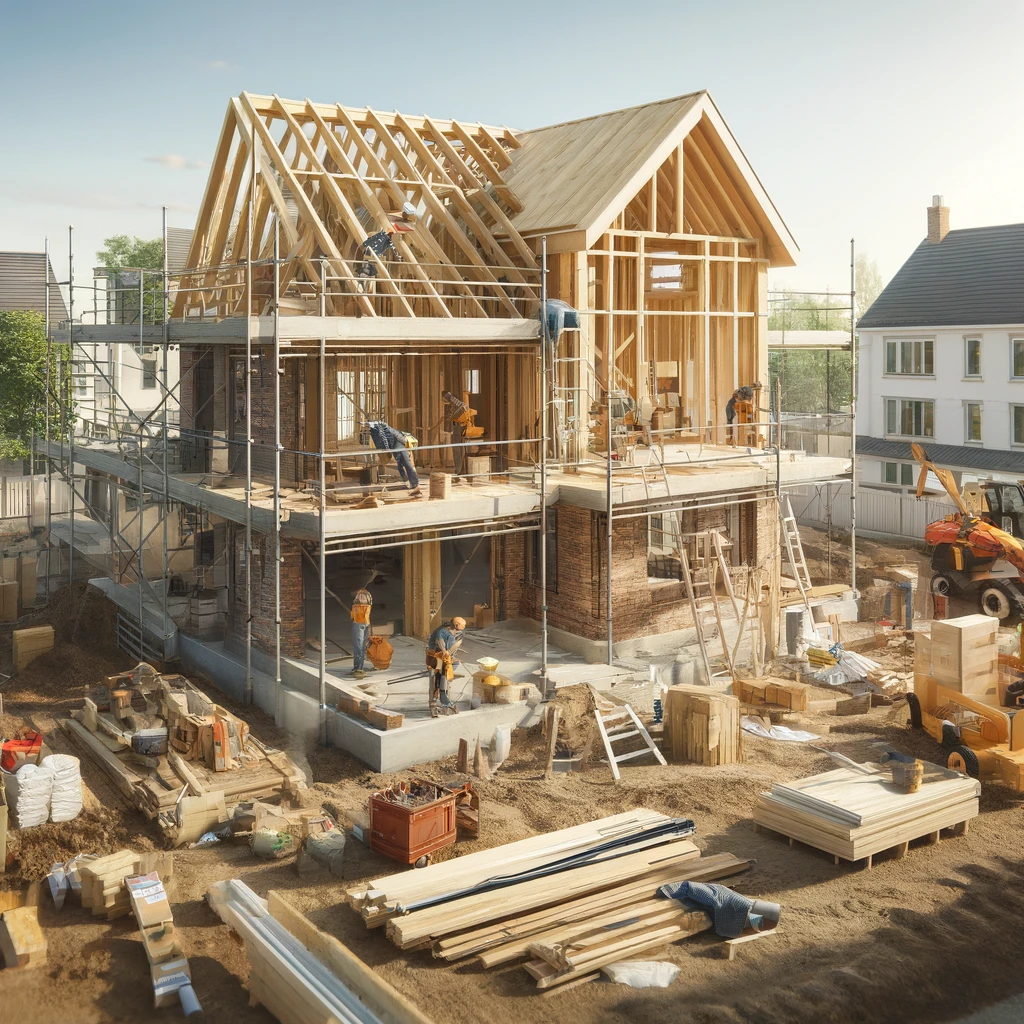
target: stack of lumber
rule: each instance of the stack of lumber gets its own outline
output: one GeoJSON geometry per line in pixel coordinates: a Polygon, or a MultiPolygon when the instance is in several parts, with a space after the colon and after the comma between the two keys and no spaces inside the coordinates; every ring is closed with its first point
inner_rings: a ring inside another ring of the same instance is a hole
{"type": "Polygon", "coordinates": [[[733,692],[741,703],[757,706],[772,705],[790,711],[799,712],[807,710],[809,685],[773,676],[766,676],[762,678],[737,678],[733,684],[733,692]]]}
{"type": "Polygon", "coordinates": [[[92,915],[110,920],[129,914],[132,910],[131,898],[125,883],[126,877],[157,870],[164,879],[171,877],[173,870],[173,859],[170,853],[141,853],[126,849],[110,855],[91,860],[80,867],[81,889],[81,900],[83,908],[92,909],[92,915]]]}
{"type": "Polygon", "coordinates": [[[431,1024],[429,1018],[333,937],[319,930],[275,891],[269,892],[266,903],[238,879],[215,883],[206,899],[221,919],[243,940],[250,967],[248,981],[252,1004],[263,1004],[282,1024],[322,1024],[325,1020],[350,1024],[431,1024]]]}
{"type": "Polygon", "coordinates": [[[989,616],[977,614],[946,620],[937,620],[932,624],[930,641],[915,649],[915,668],[933,677],[940,685],[980,699],[997,696],[999,675],[998,664],[998,620],[989,616]],[[922,665],[926,658],[930,658],[930,671],[922,665]]]}
{"type": "Polygon", "coordinates": [[[387,731],[401,727],[404,720],[402,713],[376,706],[373,701],[363,697],[359,697],[339,691],[336,697],[336,706],[338,711],[349,716],[366,722],[375,728],[387,731]]]}
{"type": "Polygon", "coordinates": [[[46,625],[21,629],[13,631],[13,659],[15,671],[20,671],[40,654],[52,649],[54,645],[54,629],[52,625],[46,625]]]}
{"type": "Polygon", "coordinates": [[[15,622],[18,618],[18,582],[0,577],[0,622],[15,622]]]}
{"type": "Polygon", "coordinates": [[[709,766],[732,763],[740,760],[740,709],[738,697],[717,692],[701,686],[672,686],[665,693],[665,734],[670,758],[674,761],[687,761],[709,766]]]}
{"type": "Polygon", "coordinates": [[[641,809],[417,870],[373,881],[369,890],[351,890],[348,901],[372,927],[386,922],[387,936],[402,949],[432,947],[434,956],[449,962],[475,956],[485,968],[532,957],[525,966],[542,989],[584,977],[602,966],[711,928],[710,918],[657,895],[660,885],[687,880],[707,882],[739,874],[753,863],[724,853],[702,859],[694,843],[671,835],[671,819],[641,809]],[[581,863],[564,860],[578,852],[600,850],[609,835],[617,835],[622,844],[619,856],[592,856],[581,863]],[[668,839],[656,845],[643,845],[660,831],[668,839]]]}
{"type": "Polygon", "coordinates": [[[880,667],[869,671],[866,676],[867,682],[879,693],[889,697],[893,697],[906,693],[913,686],[914,672],[898,672],[880,667]]]}
{"type": "Polygon", "coordinates": [[[499,874],[506,875],[547,865],[563,858],[588,851],[610,840],[639,835],[643,830],[668,823],[671,819],[660,813],[640,808],[600,819],[585,824],[548,833],[436,864],[413,872],[405,871],[373,880],[347,892],[347,901],[371,928],[383,925],[402,907],[423,898],[440,896],[455,889],[476,885],[499,874]]]}
{"type": "Polygon", "coordinates": [[[905,854],[908,842],[927,835],[936,840],[941,829],[964,825],[979,813],[980,782],[934,764],[926,763],[921,788],[909,794],[892,783],[890,767],[876,764],[840,768],[789,783],[775,783],[770,793],[761,793],[754,810],[754,823],[834,855],[835,860],[857,861],[867,857],[869,865],[874,854],[894,848],[905,854]]]}

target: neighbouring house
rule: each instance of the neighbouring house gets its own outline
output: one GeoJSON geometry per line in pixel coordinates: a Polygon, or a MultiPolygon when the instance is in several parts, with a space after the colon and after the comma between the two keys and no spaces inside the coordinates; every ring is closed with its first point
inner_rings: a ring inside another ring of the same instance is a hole
{"type": "MultiPolygon", "coordinates": [[[[778,497],[780,489],[845,474],[850,459],[774,450],[767,389],[768,268],[793,265],[798,248],[708,92],[698,93],[529,131],[244,93],[230,102],[165,339],[180,350],[180,421],[164,468],[162,448],[93,441],[74,452],[97,486],[139,497],[152,516],[172,521],[171,542],[191,558],[190,568],[158,569],[162,554],[143,560],[145,600],[188,591],[203,607],[177,619],[180,635],[214,648],[228,683],[258,664],[295,684],[297,666],[315,664],[341,687],[350,594],[373,578],[375,621],[417,641],[454,614],[475,622],[541,619],[541,568],[547,573],[547,621],[552,642],[597,662],[660,637],[669,648],[695,626],[681,566],[708,571],[708,531],[717,535],[738,593],[748,593],[769,647],[778,636],[780,579],[778,497]],[[368,424],[377,419],[415,437],[423,498],[412,499],[370,443],[368,424]],[[541,331],[541,296],[562,301],[569,329],[541,331]],[[546,563],[539,534],[542,502],[547,510],[546,563]]],[[[161,536],[149,523],[126,543],[111,529],[112,579],[105,587],[129,617],[139,607],[136,540],[161,536]]],[[[163,326],[143,323],[83,327],[81,340],[112,345],[163,345],[163,326]]],[[[142,612],[142,630],[157,647],[160,633],[142,612]]]]}
{"type": "MultiPolygon", "coordinates": [[[[860,488],[914,491],[918,480],[917,465],[910,450],[913,441],[924,445],[934,464],[951,469],[960,483],[986,478],[1015,480],[1024,475],[1024,223],[949,230],[949,209],[937,195],[927,212],[927,235],[859,321],[858,471],[860,488]]],[[[928,491],[943,494],[936,480],[928,491]]]]}
{"type": "Polygon", "coordinates": [[[0,251],[0,310],[23,310],[36,312],[45,317],[47,302],[47,281],[49,285],[49,321],[54,328],[68,317],[67,305],[46,252],[0,251]]]}

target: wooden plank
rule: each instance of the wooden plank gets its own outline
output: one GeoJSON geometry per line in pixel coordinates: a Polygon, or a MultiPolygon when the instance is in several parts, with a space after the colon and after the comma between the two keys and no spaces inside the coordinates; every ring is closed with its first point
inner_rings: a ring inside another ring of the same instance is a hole
{"type": "Polygon", "coordinates": [[[281,924],[348,988],[378,1016],[384,1024],[431,1024],[431,1020],[409,1000],[373,971],[336,938],[321,931],[286,901],[278,891],[271,890],[267,895],[269,914],[281,924]]]}

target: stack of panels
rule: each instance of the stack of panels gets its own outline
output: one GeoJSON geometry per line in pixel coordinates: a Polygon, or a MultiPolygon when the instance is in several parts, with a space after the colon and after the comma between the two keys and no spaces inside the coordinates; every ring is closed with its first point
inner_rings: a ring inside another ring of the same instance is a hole
{"type": "Polygon", "coordinates": [[[986,696],[996,697],[998,686],[998,646],[997,642],[998,620],[992,617],[978,614],[943,621],[937,620],[932,624],[930,650],[931,658],[931,674],[939,684],[980,699],[986,696]]]}
{"type": "Polygon", "coordinates": [[[774,783],[771,793],[761,793],[754,810],[755,823],[852,862],[967,821],[979,813],[980,782],[933,764],[926,763],[922,785],[916,793],[907,793],[892,784],[890,770],[883,765],[864,765],[876,772],[869,775],[844,767],[790,783],[774,783]]]}

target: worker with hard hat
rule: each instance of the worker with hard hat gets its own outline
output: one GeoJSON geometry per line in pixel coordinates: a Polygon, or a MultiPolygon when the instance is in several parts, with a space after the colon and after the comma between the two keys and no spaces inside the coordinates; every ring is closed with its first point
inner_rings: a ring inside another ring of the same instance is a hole
{"type": "Polygon", "coordinates": [[[383,421],[368,421],[367,430],[375,448],[383,452],[389,452],[394,456],[400,478],[405,481],[411,493],[410,497],[420,497],[422,493],[419,486],[419,479],[412,458],[410,449],[416,448],[418,441],[414,436],[395,428],[383,421]]]}
{"type": "Polygon", "coordinates": [[[370,628],[370,613],[372,605],[372,594],[363,586],[355,593],[350,613],[352,622],[353,664],[353,676],[357,678],[363,678],[366,674],[364,667],[370,628]]]}
{"type": "Polygon", "coordinates": [[[431,673],[431,682],[430,699],[445,707],[455,706],[448,695],[448,683],[454,677],[453,658],[462,643],[466,622],[464,618],[457,616],[451,619],[449,624],[441,626],[431,633],[427,643],[426,664],[431,673]]]}

